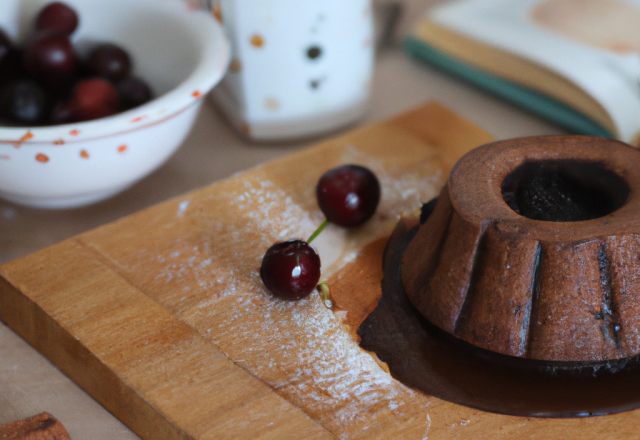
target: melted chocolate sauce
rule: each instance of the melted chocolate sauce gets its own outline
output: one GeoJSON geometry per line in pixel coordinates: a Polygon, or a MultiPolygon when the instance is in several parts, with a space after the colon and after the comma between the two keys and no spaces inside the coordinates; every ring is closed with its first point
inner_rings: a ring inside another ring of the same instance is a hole
{"type": "Polygon", "coordinates": [[[375,352],[380,359],[387,363],[393,376],[410,387],[444,400],[487,411],[512,415],[544,417],[580,417],[618,412],[638,408],[640,404],[640,358],[636,357],[612,362],[544,362],[507,356],[484,350],[457,339],[432,325],[414,309],[402,287],[400,276],[401,259],[406,247],[415,234],[415,230],[393,233],[385,251],[382,296],[376,308],[358,329],[363,349],[375,352]]]}
{"type": "Polygon", "coordinates": [[[597,163],[572,160],[545,160],[526,162],[507,175],[502,184],[503,198],[510,208],[521,215],[530,219],[555,222],[566,222],[581,221],[604,217],[620,208],[627,201],[630,191],[628,184],[619,175],[597,163]]]}

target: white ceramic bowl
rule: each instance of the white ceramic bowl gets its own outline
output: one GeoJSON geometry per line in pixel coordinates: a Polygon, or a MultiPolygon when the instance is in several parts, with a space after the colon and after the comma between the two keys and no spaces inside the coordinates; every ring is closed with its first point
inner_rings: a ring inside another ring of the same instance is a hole
{"type": "MultiPolygon", "coordinates": [[[[155,170],[178,149],[191,128],[204,97],[222,77],[226,70],[230,56],[229,45],[218,22],[209,13],[189,6],[183,0],[63,0],[78,12],[81,22],[73,37],[73,43],[81,51],[98,42],[112,42],[128,49],[134,63],[134,73],[149,83],[156,97],[145,105],[108,117],[86,122],[44,127],[0,127],[0,197],[24,205],[46,208],[71,208],[97,202],[118,193],[155,170]]],[[[51,0],[0,0],[0,25],[13,39],[22,40],[27,33],[38,10],[51,0]]]]}

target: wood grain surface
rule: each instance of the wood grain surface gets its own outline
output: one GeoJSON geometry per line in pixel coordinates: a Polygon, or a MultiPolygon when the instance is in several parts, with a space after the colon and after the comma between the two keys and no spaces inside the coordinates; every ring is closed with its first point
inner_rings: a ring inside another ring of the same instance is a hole
{"type": "Polygon", "coordinates": [[[0,266],[0,317],[13,329],[141,437],[146,439],[295,438],[608,438],[633,436],[640,426],[639,411],[586,419],[541,420],[495,415],[463,407],[417,393],[392,378],[374,356],[360,349],[352,332],[378,299],[382,244],[401,215],[410,213],[438,193],[455,161],[467,150],[491,140],[489,135],[438,104],[429,104],[386,122],[368,126],[133,215],[0,266]],[[276,240],[307,237],[323,219],[313,196],[318,176],[340,163],[357,163],[371,168],[381,180],[383,195],[377,215],[363,227],[348,231],[330,225],[314,243],[323,261],[323,276],[334,288],[335,310],[325,308],[316,294],[297,302],[274,300],[263,288],[257,272],[263,252],[276,240]]]}

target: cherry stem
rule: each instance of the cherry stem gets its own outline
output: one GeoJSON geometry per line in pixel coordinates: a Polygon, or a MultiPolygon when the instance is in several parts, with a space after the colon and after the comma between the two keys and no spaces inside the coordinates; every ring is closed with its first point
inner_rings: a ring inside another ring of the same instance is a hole
{"type": "Polygon", "coordinates": [[[330,223],[329,220],[325,220],[313,233],[309,238],[307,241],[309,245],[330,223]]]}
{"type": "Polygon", "coordinates": [[[323,303],[327,308],[331,308],[332,306],[330,291],[329,287],[326,281],[322,281],[318,284],[317,288],[319,292],[320,296],[321,299],[323,303]]]}

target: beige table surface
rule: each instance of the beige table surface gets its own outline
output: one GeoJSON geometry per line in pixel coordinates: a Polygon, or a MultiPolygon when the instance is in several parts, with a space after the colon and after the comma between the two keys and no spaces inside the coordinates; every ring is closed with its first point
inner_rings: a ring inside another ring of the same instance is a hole
{"type": "MultiPolygon", "coordinates": [[[[234,173],[277,158],[318,142],[321,138],[290,143],[252,144],[236,134],[208,101],[203,107],[192,133],[178,152],[160,169],[127,191],[109,200],[93,206],[74,210],[35,210],[0,201],[0,263],[6,262],[134,212],[227,177],[234,173]]],[[[362,124],[385,119],[431,100],[438,101],[489,132],[499,139],[538,134],[563,134],[563,130],[531,114],[422,64],[404,54],[398,44],[378,51],[370,111],[362,124]]],[[[63,423],[74,440],[135,439],[135,435],[6,326],[0,323],[0,424],[48,410],[63,423]]]]}

